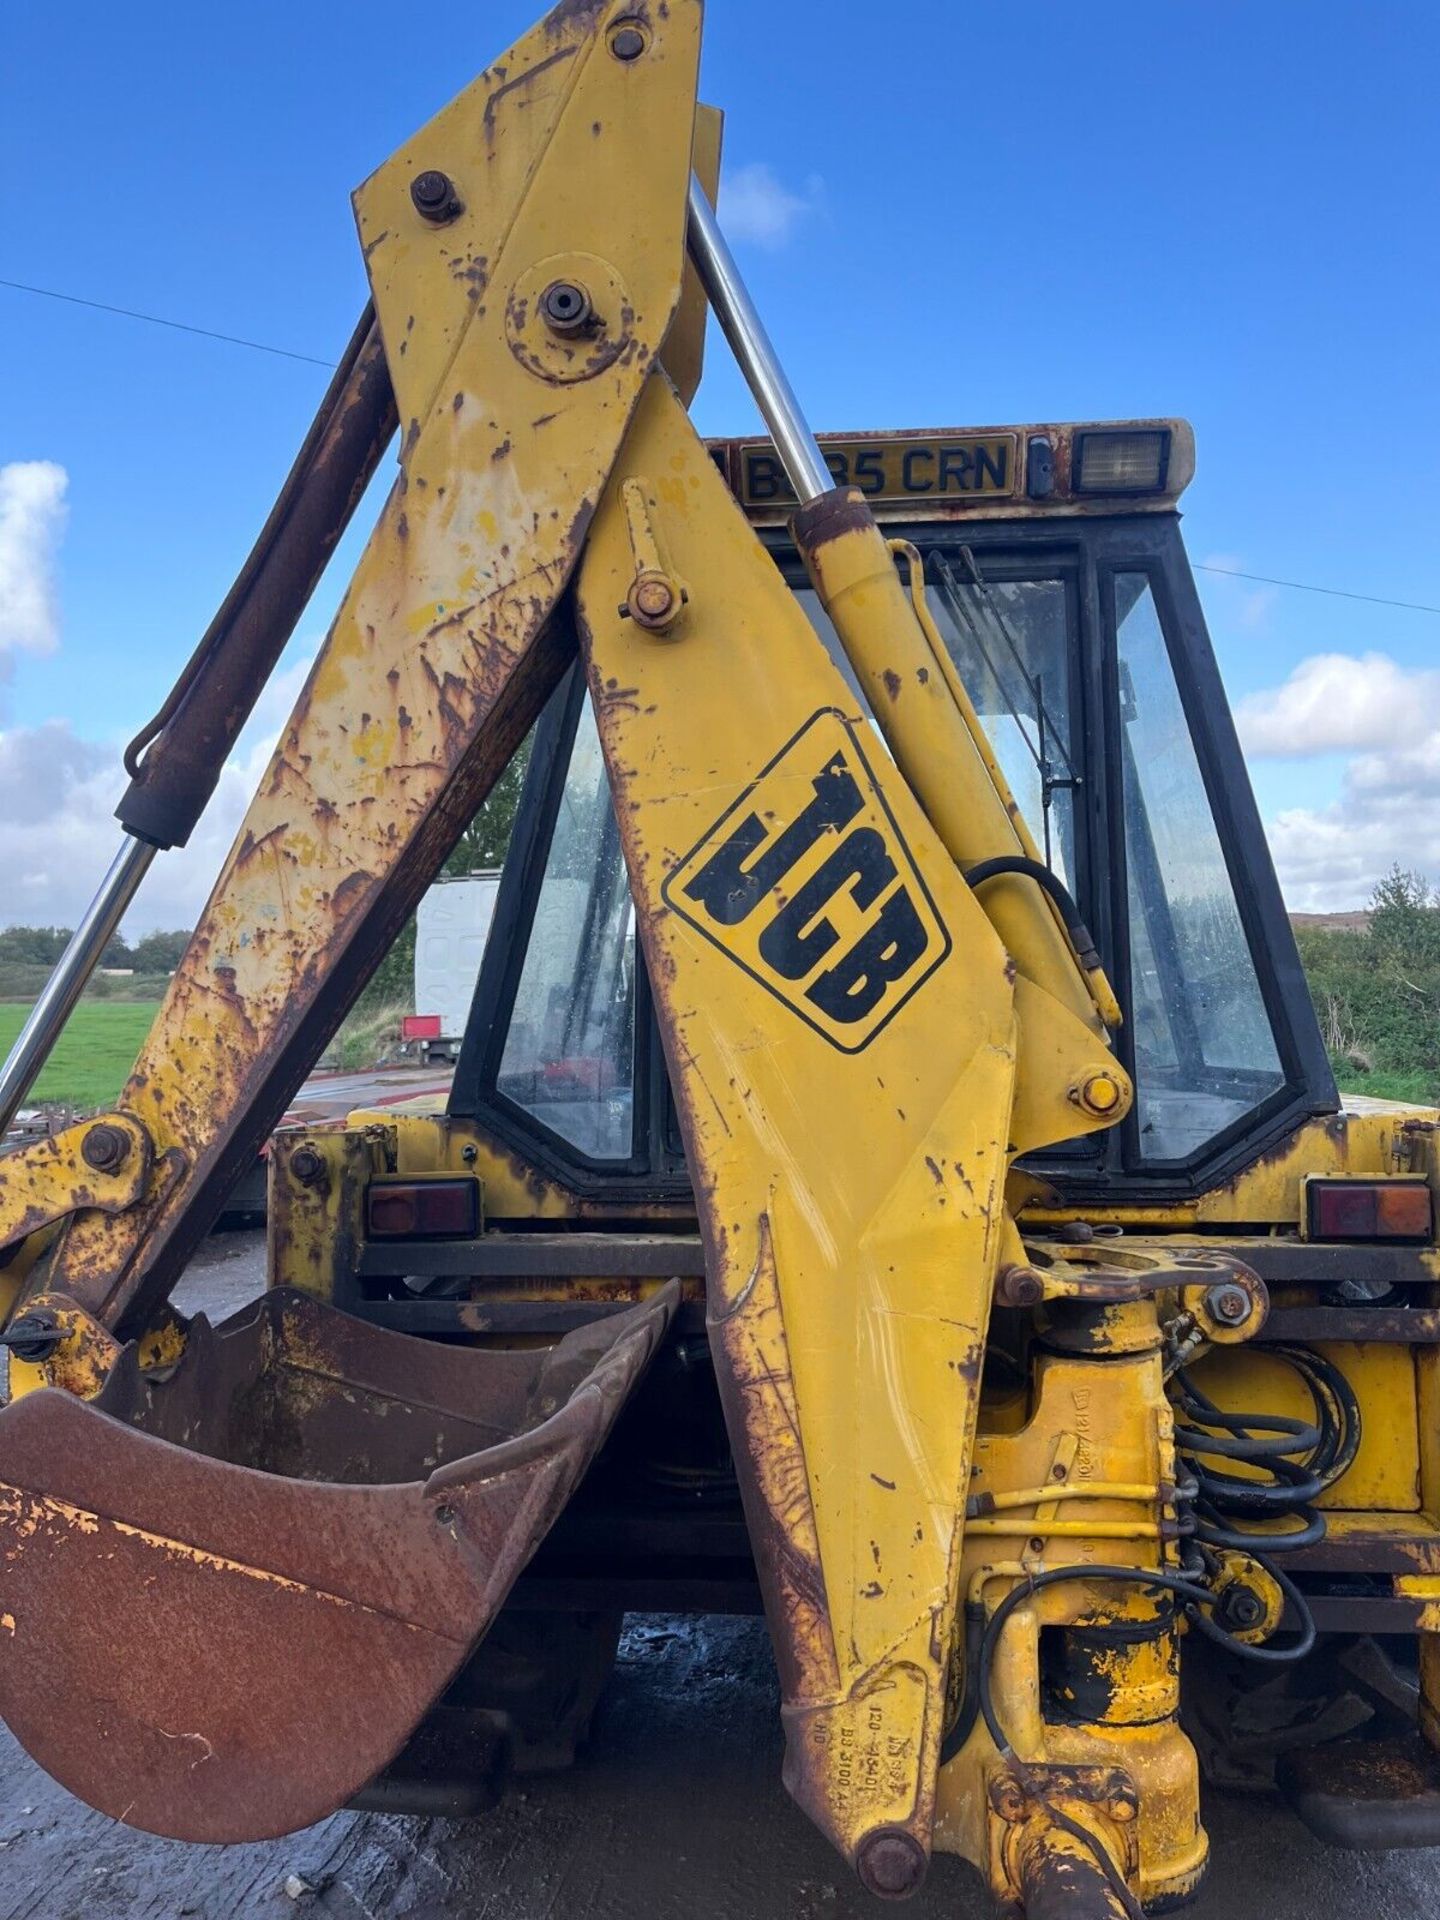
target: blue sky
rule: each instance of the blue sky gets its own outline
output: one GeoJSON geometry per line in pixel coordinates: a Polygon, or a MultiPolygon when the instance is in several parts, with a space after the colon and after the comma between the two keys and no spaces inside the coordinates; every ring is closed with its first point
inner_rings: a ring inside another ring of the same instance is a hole
{"type": "MultiPolygon", "coordinates": [[[[1185,504],[1191,557],[1292,579],[1440,605],[1433,525],[1440,455],[1433,94],[1440,16],[1425,4],[1049,4],[906,0],[881,12],[856,0],[710,0],[702,91],[725,108],[737,250],[815,426],[825,428],[1184,413],[1197,428],[1198,473],[1185,504]]],[[[535,17],[531,0],[445,9],[438,28],[368,0],[217,7],[8,7],[0,39],[0,274],[328,358],[338,355],[365,294],[348,191],[535,17]]],[[[65,479],[42,480],[11,532],[51,538],[57,621],[0,651],[0,810],[34,826],[29,868],[0,872],[0,919],[68,917],[111,849],[98,796],[118,789],[113,750],[156,705],[247,550],[326,381],[325,370],[0,289],[5,384],[0,463],[55,462],[65,479]],[[36,791],[34,769],[49,765],[56,794],[36,791]]],[[[1247,715],[1257,786],[1293,905],[1355,905],[1392,857],[1440,870],[1440,618],[1200,575],[1225,681],[1247,715]]],[[[747,430],[754,416],[714,340],[696,417],[705,431],[747,430]]],[[[150,887],[135,925],[179,911],[192,878],[150,887]]],[[[209,865],[229,835],[245,766],[222,794],[209,865]]],[[[301,632],[321,632],[342,584],[333,568],[301,632]]]]}

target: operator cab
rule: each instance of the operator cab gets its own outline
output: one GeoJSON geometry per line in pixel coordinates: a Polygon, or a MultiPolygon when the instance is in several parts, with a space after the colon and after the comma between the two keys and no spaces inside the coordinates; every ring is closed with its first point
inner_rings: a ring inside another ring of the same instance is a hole
{"type": "MultiPolygon", "coordinates": [[[[1136,1085],[1135,1108],[1123,1126],[1047,1154],[1035,1166],[1064,1198],[1172,1197],[1211,1188],[1337,1098],[1180,536],[1178,499],[1194,470],[1193,437],[1185,422],[1173,421],[821,437],[836,484],[860,487],[886,530],[922,551],[930,609],[1038,847],[1079,904],[1127,1015],[1115,1044],[1136,1085]]],[[[660,1196],[685,1190],[685,1159],[650,1005],[623,859],[594,719],[578,668],[566,675],[536,730],[515,832],[450,1103],[575,1190],[660,1196]]],[[[712,442],[713,456],[863,706],[863,699],[785,529],[795,501],[768,441],[712,442]]]]}

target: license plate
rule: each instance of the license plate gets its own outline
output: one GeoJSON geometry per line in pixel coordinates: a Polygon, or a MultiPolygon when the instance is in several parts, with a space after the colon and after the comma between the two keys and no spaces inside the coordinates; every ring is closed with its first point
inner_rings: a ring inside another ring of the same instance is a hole
{"type": "MultiPolygon", "coordinates": [[[[889,440],[872,438],[821,442],[821,450],[836,485],[857,487],[870,501],[914,501],[917,505],[984,495],[1010,495],[1015,487],[1016,437],[1013,433],[979,436],[911,436],[889,440]]],[[[745,507],[788,506],[796,500],[774,448],[768,442],[742,445],[739,450],[739,498],[745,507]]]]}

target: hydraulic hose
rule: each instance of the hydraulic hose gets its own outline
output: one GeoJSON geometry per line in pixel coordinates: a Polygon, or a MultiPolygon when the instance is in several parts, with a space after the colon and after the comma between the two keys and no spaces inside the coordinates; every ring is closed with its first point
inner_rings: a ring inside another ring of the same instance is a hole
{"type": "Polygon", "coordinates": [[[232,587],[162,707],[127,747],[124,763],[132,781],[116,811],[125,832],[157,848],[183,846],[193,832],[230,753],[397,426],[395,400],[374,308],[367,306],[265,525],[232,587]]]}
{"type": "Polygon", "coordinates": [[[1033,879],[1050,897],[1058,909],[1081,966],[1088,973],[1100,968],[1101,961],[1092,936],[1073,897],[1050,867],[1043,862],[1019,855],[1005,855],[986,860],[965,869],[964,878],[973,891],[992,878],[1004,875],[1019,875],[1033,879]]]}
{"type": "Polygon", "coordinates": [[[1170,1389],[1186,1424],[1176,1425],[1176,1445],[1197,1485],[1195,1538],[1205,1547],[1278,1553],[1317,1544],[1325,1535],[1325,1519],[1312,1503],[1352,1465],[1361,1443],[1361,1412],[1352,1387],[1337,1367],[1309,1349],[1278,1345],[1267,1352],[1297,1370],[1312,1396],[1315,1418],[1309,1422],[1267,1413],[1229,1413],[1219,1408],[1185,1372],[1173,1379],[1170,1389]],[[1240,1462],[1252,1470],[1242,1477],[1210,1462],[1240,1462]],[[1299,1523],[1286,1529],[1262,1524],[1288,1518],[1299,1523]]]}

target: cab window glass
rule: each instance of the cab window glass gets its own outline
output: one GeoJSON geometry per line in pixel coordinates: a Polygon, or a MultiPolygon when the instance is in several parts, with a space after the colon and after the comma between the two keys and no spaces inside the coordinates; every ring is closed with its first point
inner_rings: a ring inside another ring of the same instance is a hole
{"type": "Polygon", "coordinates": [[[626,872],[593,711],[587,699],[581,710],[497,1078],[497,1090],[592,1160],[627,1160],[631,1154],[633,1115],[635,928],[626,872]]]}
{"type": "Polygon", "coordinates": [[[936,551],[927,559],[927,595],[933,616],[1021,814],[1043,858],[1072,892],[1077,891],[1072,744],[1070,597],[1065,580],[1052,578],[1006,579],[975,562],[964,564],[936,551]]]}
{"type": "Polygon", "coordinates": [[[1145,1159],[1168,1160],[1187,1158],[1282,1087],[1285,1077],[1176,683],[1150,583],[1143,573],[1122,573],[1114,581],[1120,692],[1120,742],[1131,954],[1128,1012],[1135,1056],[1139,1137],[1145,1159]]]}
{"type": "MultiPolygon", "coordinates": [[[[1077,888],[1072,750],[1070,595],[1061,579],[993,579],[973,564],[962,575],[941,552],[926,554],[927,598],[933,618],[986,733],[990,746],[1042,857],[1073,892],[1077,888]]],[[[864,713],[870,711],[834,629],[812,588],[797,584],[795,594],[864,713]]]]}

